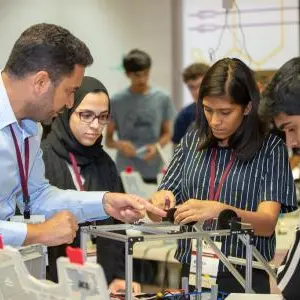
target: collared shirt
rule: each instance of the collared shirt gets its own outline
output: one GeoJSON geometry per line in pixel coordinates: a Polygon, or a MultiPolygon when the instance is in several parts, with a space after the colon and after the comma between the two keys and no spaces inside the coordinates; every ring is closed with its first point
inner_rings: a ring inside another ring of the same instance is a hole
{"type": "MultiPolygon", "coordinates": [[[[281,204],[281,212],[286,213],[297,209],[295,189],[293,178],[289,163],[287,150],[282,140],[274,135],[269,135],[265,139],[261,149],[257,151],[252,159],[245,162],[238,160],[234,162],[222,187],[218,201],[237,208],[249,211],[257,211],[259,204],[263,201],[273,201],[281,204]]],[[[209,199],[209,191],[210,169],[212,158],[212,149],[198,150],[198,132],[195,130],[190,130],[183,138],[178,146],[176,147],[174,156],[158,190],[169,190],[173,192],[176,198],[177,204],[181,204],[190,199],[200,199],[204,200],[209,199]]],[[[226,256],[230,256],[244,258],[246,253],[245,248],[241,241],[235,236],[228,236],[214,239],[222,242],[222,251],[226,256]]],[[[271,237],[254,236],[253,240],[253,244],[260,252],[265,259],[269,261],[274,257],[276,241],[275,232],[271,237]]],[[[227,164],[231,157],[232,149],[228,148],[217,148],[216,169],[215,187],[218,186],[227,164]]],[[[189,240],[180,240],[178,244],[178,249],[176,253],[176,258],[183,263],[189,263],[190,259],[191,244],[189,240]]],[[[225,271],[224,265],[220,262],[219,269],[225,271]]]]}
{"type": "Polygon", "coordinates": [[[55,187],[51,186],[45,178],[45,169],[40,146],[40,138],[37,123],[28,119],[23,119],[19,124],[12,109],[10,102],[1,77],[0,75],[0,182],[0,234],[3,236],[5,245],[21,246],[26,238],[27,232],[27,225],[23,223],[9,222],[8,219],[14,215],[16,204],[19,206],[21,213],[24,210],[23,197],[15,148],[9,125],[11,124],[16,135],[23,161],[24,163],[24,140],[28,136],[30,149],[29,162],[29,169],[28,188],[30,196],[30,204],[31,214],[36,214],[45,215],[47,220],[56,213],[62,210],[67,210],[73,213],[79,223],[86,220],[103,219],[108,217],[103,209],[102,200],[105,192],[80,192],[72,190],[61,190],[55,187]]]}

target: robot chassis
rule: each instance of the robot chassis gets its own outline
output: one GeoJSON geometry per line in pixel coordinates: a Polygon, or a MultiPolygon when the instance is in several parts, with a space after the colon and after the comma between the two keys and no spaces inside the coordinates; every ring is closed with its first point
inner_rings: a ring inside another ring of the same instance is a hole
{"type": "MultiPolygon", "coordinates": [[[[252,269],[254,265],[268,272],[272,279],[276,279],[276,275],[273,269],[269,264],[252,244],[253,230],[248,224],[244,224],[238,221],[229,222],[228,229],[223,229],[207,231],[203,230],[203,223],[199,222],[192,226],[195,232],[185,231],[174,225],[168,222],[164,222],[156,224],[152,223],[149,224],[143,223],[112,225],[96,226],[86,226],[81,228],[81,247],[86,257],[86,242],[89,235],[96,237],[102,237],[119,241],[125,243],[125,269],[126,289],[125,294],[126,300],[131,300],[133,297],[132,292],[133,270],[133,248],[135,243],[147,241],[163,240],[196,239],[197,243],[196,260],[196,291],[198,291],[197,299],[201,299],[202,261],[202,241],[205,241],[213,250],[227,268],[243,287],[246,293],[254,293],[252,286],[252,269]],[[234,258],[229,258],[224,255],[216,245],[212,239],[215,237],[229,236],[236,235],[246,247],[246,259],[234,258]],[[135,230],[140,232],[140,235],[134,236],[130,236],[114,232],[127,230],[135,230]],[[232,263],[236,264],[245,265],[246,271],[245,278],[238,272],[232,263]],[[255,257],[255,262],[252,261],[255,257]]],[[[217,299],[217,287],[212,293],[211,299],[217,299]]]]}

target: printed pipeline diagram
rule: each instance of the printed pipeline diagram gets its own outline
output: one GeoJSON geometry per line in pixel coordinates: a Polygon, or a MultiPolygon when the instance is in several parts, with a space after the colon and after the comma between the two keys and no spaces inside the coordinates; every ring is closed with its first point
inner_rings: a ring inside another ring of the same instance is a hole
{"type": "Polygon", "coordinates": [[[297,41],[296,47],[298,51],[298,31],[291,32],[292,28],[299,25],[298,14],[298,7],[296,1],[282,0],[269,2],[267,1],[254,1],[255,5],[251,0],[251,7],[245,7],[241,5],[241,9],[236,5],[230,10],[224,10],[220,4],[220,9],[206,6],[191,14],[191,9],[186,8],[186,18],[184,31],[185,37],[185,45],[190,61],[200,61],[211,63],[221,57],[234,56],[240,58],[249,64],[255,69],[261,69],[279,54],[289,50],[290,45],[286,44],[292,33],[297,41]]]}

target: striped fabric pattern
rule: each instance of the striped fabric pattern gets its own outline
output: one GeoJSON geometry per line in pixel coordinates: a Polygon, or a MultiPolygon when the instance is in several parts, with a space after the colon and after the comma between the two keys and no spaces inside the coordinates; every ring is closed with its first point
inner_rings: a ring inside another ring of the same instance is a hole
{"type": "Polygon", "coordinates": [[[288,300],[291,299],[300,299],[300,292],[299,288],[300,280],[300,227],[297,227],[295,237],[291,247],[284,259],[281,265],[278,269],[277,278],[278,287],[281,291],[284,298],[288,300]]]}
{"type": "MultiPolygon", "coordinates": [[[[252,160],[245,162],[238,160],[235,161],[222,187],[219,199],[220,202],[242,209],[252,211],[256,211],[261,201],[275,201],[282,204],[281,210],[282,214],[296,209],[296,197],[294,183],[288,159],[288,154],[285,146],[282,140],[274,135],[268,135],[265,139],[264,143],[260,150],[255,155],[252,160]]],[[[177,204],[181,204],[191,198],[196,199],[207,200],[209,196],[210,165],[212,153],[212,149],[198,151],[198,135],[197,131],[193,129],[187,133],[176,148],[173,158],[160,186],[158,190],[169,190],[173,192],[176,198],[177,204]]],[[[245,246],[233,236],[228,237],[216,238],[214,240],[222,242],[222,250],[225,255],[245,258],[245,246]]],[[[275,234],[270,237],[254,237],[254,244],[263,256],[269,261],[274,257],[276,243],[275,234]]],[[[228,148],[217,148],[216,173],[215,187],[217,186],[231,155],[232,149],[228,148]]],[[[175,257],[182,263],[189,263],[190,259],[191,244],[189,240],[179,240],[178,247],[175,257]]],[[[225,267],[220,263],[220,271],[226,271],[225,267]]]]}

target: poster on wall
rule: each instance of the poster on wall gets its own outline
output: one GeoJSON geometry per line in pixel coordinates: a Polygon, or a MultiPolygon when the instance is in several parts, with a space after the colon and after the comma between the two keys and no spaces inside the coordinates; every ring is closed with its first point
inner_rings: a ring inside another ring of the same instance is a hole
{"type": "MultiPolygon", "coordinates": [[[[298,0],[240,0],[232,1],[232,6],[224,9],[222,0],[198,1],[200,0],[184,0],[182,13],[183,35],[183,68],[194,62],[203,62],[210,65],[219,59],[225,57],[237,57],[241,59],[246,63],[254,70],[275,70],[292,57],[299,55],[299,5],[298,0]]],[[[184,105],[190,103],[192,99],[186,88],[184,91],[184,105]]]]}

